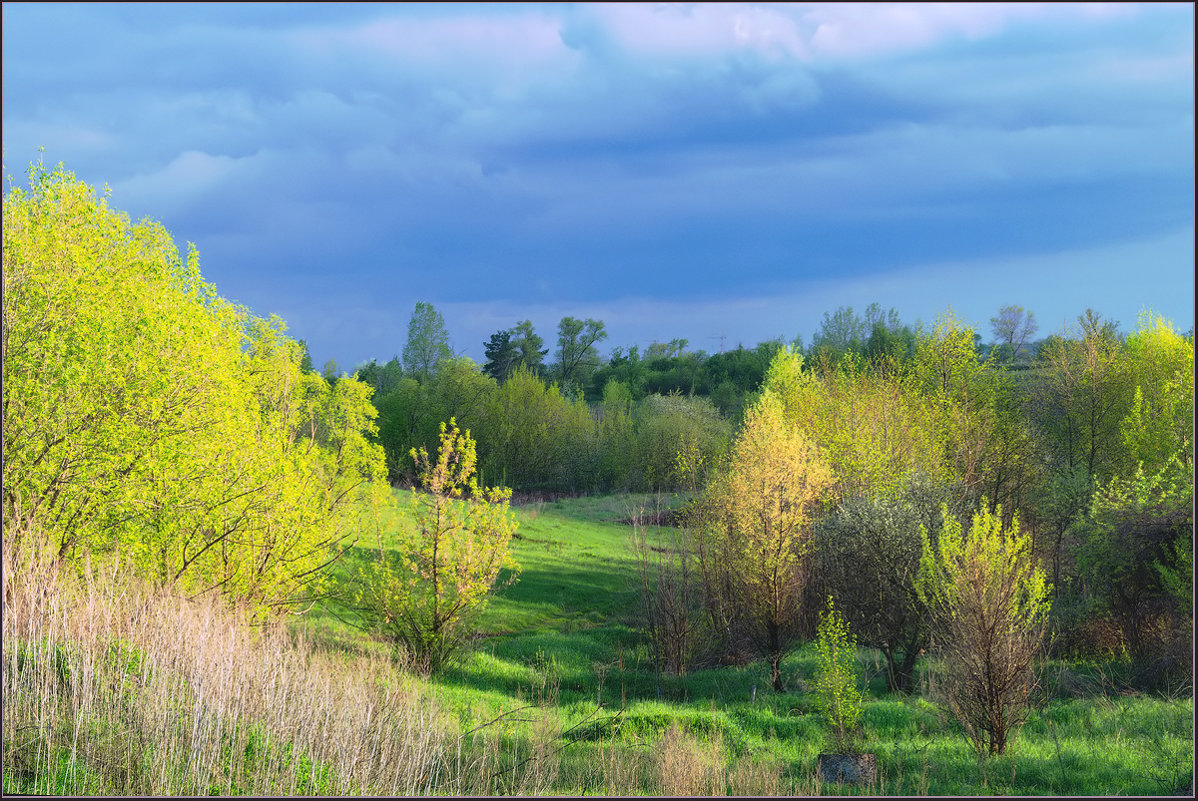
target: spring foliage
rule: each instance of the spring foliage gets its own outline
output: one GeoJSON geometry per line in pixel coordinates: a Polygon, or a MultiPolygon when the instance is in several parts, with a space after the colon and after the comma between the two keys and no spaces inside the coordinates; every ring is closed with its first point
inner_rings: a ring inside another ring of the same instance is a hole
{"type": "Polygon", "coordinates": [[[478,487],[475,473],[477,461],[475,445],[468,431],[461,433],[453,419],[440,427],[440,447],[435,460],[422,448],[412,450],[423,491],[412,490],[411,511],[416,525],[401,534],[397,551],[389,553],[380,545],[378,555],[361,576],[356,599],[357,610],[369,627],[400,643],[431,671],[439,671],[457,653],[470,633],[469,625],[485,607],[502,569],[509,569],[513,580],[519,567],[511,556],[509,546],[517,526],[509,508],[511,489],[478,487]]]}
{"type": "Polygon", "coordinates": [[[1010,731],[1026,719],[1034,683],[1033,661],[1039,650],[1046,630],[1050,588],[1032,551],[1030,538],[1020,531],[1017,517],[1010,527],[1003,527],[1001,506],[991,515],[984,498],[980,510],[974,514],[967,537],[959,520],[943,510],[943,523],[935,548],[924,531],[918,588],[936,612],[939,646],[945,661],[946,705],[962,724],[978,752],[1003,754],[1010,731]]]}
{"type": "Polygon", "coordinates": [[[303,348],[285,336],[281,319],[261,319],[220,297],[202,278],[194,248],[182,259],[166,228],[147,219],[134,224],[66,170],[32,167],[28,191],[12,189],[3,202],[3,510],[5,531],[25,532],[22,548],[52,552],[59,560],[118,555],[141,574],[185,593],[214,588],[263,608],[318,593],[326,566],[355,529],[358,503],[383,473],[382,450],[368,440],[375,416],[367,386],[346,378],[332,387],[318,375],[299,371],[303,348]]]}
{"type": "Polygon", "coordinates": [[[833,476],[817,446],[786,421],[782,402],[769,390],[750,408],[725,470],[709,483],[707,501],[713,531],[704,549],[709,584],[728,587],[732,597],[725,597],[724,606],[738,607],[749,622],[751,635],[771,658],[774,688],[782,690],[778,664],[800,610],[811,548],[811,523],[813,514],[833,482],[833,476]]]}
{"type": "Polygon", "coordinates": [[[859,687],[856,666],[856,638],[850,634],[847,622],[834,605],[832,596],[828,596],[826,609],[821,613],[817,638],[817,666],[814,687],[820,712],[828,723],[835,753],[855,753],[860,750],[862,701],[862,693],[859,687]]]}

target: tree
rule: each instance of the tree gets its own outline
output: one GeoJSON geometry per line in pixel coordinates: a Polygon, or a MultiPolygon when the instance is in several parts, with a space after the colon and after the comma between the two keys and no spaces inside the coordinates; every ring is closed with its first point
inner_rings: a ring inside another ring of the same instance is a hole
{"type": "Polygon", "coordinates": [[[820,330],[813,335],[810,356],[813,361],[821,360],[833,364],[837,363],[847,353],[861,351],[869,329],[864,321],[853,312],[852,306],[842,306],[830,314],[825,312],[820,330]]]}
{"type": "Polygon", "coordinates": [[[304,338],[297,341],[301,351],[300,372],[305,373],[313,371],[314,367],[311,358],[308,346],[304,338]]]}
{"type": "Polygon", "coordinates": [[[341,371],[335,359],[331,358],[324,364],[321,373],[322,377],[332,385],[341,377],[341,371]]]}
{"type": "Polygon", "coordinates": [[[460,432],[454,420],[441,425],[439,452],[433,460],[423,448],[412,450],[423,492],[412,489],[411,510],[416,527],[402,532],[398,552],[388,552],[380,539],[376,557],[360,575],[353,605],[365,625],[403,645],[433,673],[442,670],[468,641],[472,624],[493,594],[502,569],[510,570],[509,582],[514,580],[520,567],[510,555],[510,542],[518,526],[509,509],[511,490],[499,488],[480,488],[475,478],[476,457],[475,444],[468,431],[460,432]]]}
{"type": "Polygon", "coordinates": [[[402,377],[392,390],[373,399],[378,415],[378,440],[384,449],[389,480],[393,482],[407,481],[415,478],[409,453],[413,447],[427,447],[436,442],[438,421],[430,414],[429,391],[411,377],[402,377]]]}
{"type": "Polygon", "coordinates": [[[600,367],[592,376],[592,382],[597,386],[605,387],[614,380],[627,388],[633,400],[640,400],[648,393],[645,386],[649,374],[647,362],[641,358],[638,347],[634,345],[626,349],[622,346],[612,347],[608,363],[600,367]]]}
{"type": "Polygon", "coordinates": [[[321,594],[328,565],[340,555],[358,530],[361,505],[376,500],[383,466],[381,449],[370,442],[375,421],[367,386],[345,377],[332,386],[315,373],[301,371],[303,348],[285,335],[283,320],[256,318],[220,297],[202,278],[194,248],[182,259],[168,231],[148,219],[134,224],[61,166],[53,171],[32,167],[28,191],[14,188],[3,200],[3,520],[5,533],[22,530],[28,546],[52,551],[61,565],[72,565],[87,552],[95,563],[119,556],[123,565],[176,593],[193,594],[216,590],[261,612],[321,594]]]}
{"type": "Polygon", "coordinates": [[[531,321],[526,319],[512,329],[511,343],[517,348],[518,354],[512,366],[513,371],[516,367],[522,367],[535,375],[540,375],[544,367],[543,362],[544,358],[548,353],[548,348],[542,349],[543,339],[535,334],[531,321]]]}
{"type": "Polygon", "coordinates": [[[449,344],[449,338],[442,315],[430,304],[425,302],[417,302],[409,324],[408,339],[403,352],[403,365],[406,372],[422,382],[427,381],[437,368],[441,361],[452,356],[449,344]]]}
{"type": "Polygon", "coordinates": [[[1001,508],[991,515],[984,499],[965,537],[960,520],[944,510],[941,530],[935,547],[924,530],[918,586],[920,594],[935,610],[936,645],[944,660],[946,705],[963,727],[978,753],[1003,754],[1011,730],[1025,722],[1035,682],[1034,661],[1046,632],[1050,587],[1032,551],[1029,538],[1020,532],[1017,517],[1009,528],[1003,526],[1001,508]]]}
{"type": "Polygon", "coordinates": [[[817,665],[814,688],[819,709],[830,727],[833,753],[859,753],[864,734],[860,724],[863,695],[859,686],[856,656],[856,638],[850,634],[848,623],[835,607],[833,597],[829,594],[825,610],[820,615],[817,640],[817,665]]]}
{"type": "Polygon", "coordinates": [[[486,373],[501,383],[505,381],[516,365],[520,363],[520,350],[512,341],[512,330],[501,330],[491,335],[490,340],[484,344],[485,355],[487,360],[483,368],[486,373]]]}
{"type": "Polygon", "coordinates": [[[815,595],[833,594],[863,645],[880,649],[886,662],[886,680],[891,692],[912,693],[915,682],[915,665],[920,654],[928,647],[932,632],[931,610],[918,593],[916,583],[921,557],[921,529],[930,533],[934,540],[941,526],[940,506],[950,503],[955,517],[963,510],[959,491],[922,476],[912,476],[898,496],[852,496],[843,499],[835,512],[819,523],[814,533],[816,558],[815,595]]]}
{"type": "Polygon", "coordinates": [[[760,389],[763,378],[772,358],[783,344],[778,340],[772,340],[749,350],[739,343],[736,349],[714,354],[702,361],[694,381],[694,394],[706,395],[728,419],[739,420],[750,395],[760,389]]]}
{"type": "Polygon", "coordinates": [[[996,404],[997,372],[991,369],[990,360],[980,360],[977,350],[975,332],[950,310],[940,316],[931,330],[919,334],[911,369],[911,376],[921,391],[938,409],[940,440],[954,472],[970,490],[980,487],[987,478],[988,458],[997,425],[996,404]]]}
{"type": "Polygon", "coordinates": [[[557,359],[555,375],[564,390],[572,385],[582,388],[598,366],[599,356],[595,345],[607,337],[603,322],[589,318],[584,321],[568,316],[559,321],[557,359]]]}
{"type": "Polygon", "coordinates": [[[654,342],[647,348],[644,357],[647,360],[662,359],[669,359],[682,356],[687,348],[688,340],[684,338],[676,338],[667,343],[654,342]]]}
{"type": "Polygon", "coordinates": [[[896,329],[879,321],[872,324],[869,337],[865,345],[865,355],[870,364],[877,370],[887,373],[892,373],[898,370],[899,366],[914,353],[915,336],[909,327],[903,326],[896,329]]]}
{"type": "Polygon", "coordinates": [[[1178,625],[1192,607],[1192,571],[1187,573],[1187,560],[1193,553],[1193,474],[1176,455],[1154,473],[1146,473],[1139,465],[1131,477],[1114,476],[1094,492],[1090,506],[1079,526],[1082,543],[1079,556],[1081,574],[1093,589],[1101,611],[1112,613],[1118,622],[1125,644],[1152,684],[1176,675],[1187,676],[1189,648],[1183,661],[1168,653],[1178,625]]]}
{"type": "Polygon", "coordinates": [[[703,554],[708,587],[727,587],[732,597],[724,601],[740,605],[752,630],[751,634],[770,659],[774,690],[783,690],[779,664],[798,617],[807,573],[807,557],[811,549],[810,525],[814,509],[832,483],[832,476],[817,447],[786,422],[780,400],[767,390],[749,412],[726,469],[709,486],[706,502],[710,524],[715,527],[710,546],[703,554]]]}
{"type": "Polygon", "coordinates": [[[836,478],[839,495],[897,495],[907,476],[917,473],[936,476],[946,473],[945,445],[939,440],[938,407],[923,396],[901,375],[861,371],[852,360],[841,369],[826,370],[817,375],[806,369],[802,355],[784,350],[772,361],[764,383],[767,390],[775,392],[782,402],[788,422],[821,447],[836,478]]]}
{"type": "Polygon", "coordinates": [[[482,457],[485,472],[505,485],[525,489],[566,490],[577,481],[577,462],[588,454],[594,430],[594,419],[584,403],[573,403],[562,395],[556,385],[548,386],[524,367],[519,367],[492,393],[484,417],[486,422],[479,427],[479,439],[488,444],[482,457]]]}
{"type": "Polygon", "coordinates": [[[1123,361],[1127,375],[1126,386],[1133,388],[1131,407],[1119,426],[1125,453],[1124,470],[1129,471],[1140,463],[1148,473],[1156,473],[1172,458],[1177,457],[1183,466],[1193,465],[1194,354],[1192,341],[1174,331],[1171,323],[1158,315],[1146,311],[1141,317],[1136,330],[1126,338],[1123,361]]]}
{"type": "Polygon", "coordinates": [[[999,308],[997,316],[989,318],[996,343],[1001,350],[999,359],[1005,363],[1011,363],[1017,360],[1026,343],[1030,341],[1038,329],[1038,324],[1034,318],[1034,314],[1017,305],[1005,305],[999,308]]]}
{"type": "Polygon", "coordinates": [[[1039,358],[1047,368],[1047,380],[1038,388],[1036,400],[1036,420],[1054,452],[1055,469],[1070,472],[1080,468],[1088,476],[1104,479],[1122,465],[1120,423],[1129,411],[1133,393],[1129,391],[1121,358],[1122,346],[1114,323],[1102,320],[1101,316],[1088,309],[1078,319],[1082,337],[1056,336],[1047,338],[1039,352],[1039,358]]]}
{"type": "Polygon", "coordinates": [[[357,379],[375,388],[375,397],[387,394],[397,387],[402,375],[402,369],[398,358],[394,357],[384,365],[380,365],[374,359],[355,368],[354,373],[357,379]]]}
{"type": "MultiPolygon", "coordinates": [[[[485,430],[485,419],[493,396],[499,385],[493,378],[479,370],[475,362],[468,357],[455,357],[443,361],[438,371],[428,382],[424,401],[427,406],[425,417],[431,416],[437,426],[445,419],[455,418],[462,428],[478,432],[485,430]]],[[[488,445],[480,436],[475,440],[484,453],[488,445]]],[[[480,461],[485,457],[480,452],[480,461]]],[[[434,438],[429,444],[436,444],[434,438]]]]}

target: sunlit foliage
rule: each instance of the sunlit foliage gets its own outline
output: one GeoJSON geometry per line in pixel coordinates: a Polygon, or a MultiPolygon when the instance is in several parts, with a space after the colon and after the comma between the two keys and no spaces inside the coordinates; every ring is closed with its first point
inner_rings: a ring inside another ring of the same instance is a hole
{"type": "Polygon", "coordinates": [[[160,583],[186,593],[213,588],[262,606],[293,601],[320,591],[323,569],[355,531],[359,502],[382,473],[382,449],[368,441],[375,415],[366,386],[347,378],[331,386],[317,374],[300,372],[302,349],[278,318],[264,320],[223,299],[202,278],[194,248],[182,259],[168,231],[152,220],[133,223],[66,170],[31,167],[28,190],[12,189],[3,203],[3,512],[6,531],[28,531],[25,547],[52,550],[58,559],[118,557],[160,583]]]}

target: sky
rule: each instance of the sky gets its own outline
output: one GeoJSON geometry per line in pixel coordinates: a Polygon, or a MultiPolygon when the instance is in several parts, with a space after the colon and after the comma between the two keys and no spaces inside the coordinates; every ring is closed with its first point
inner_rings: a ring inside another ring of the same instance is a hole
{"type": "Polygon", "coordinates": [[[600,350],[681,339],[708,353],[778,337],[809,342],[827,312],[876,302],[914,324],[951,310],[991,340],[989,320],[1006,303],[1035,313],[1041,335],[1059,332],[1088,307],[1129,331],[1148,308],[1188,330],[1194,319],[1194,8],[1192,4],[347,4],[3,4],[3,131],[5,172],[19,185],[29,162],[61,163],[91,185],[109,187],[111,207],[162,222],[182,246],[195,243],[205,278],[225,297],[286,321],[292,336],[306,340],[317,367],[332,357],[343,368],[402,353],[415,303],[429,302],[444,316],[454,352],[480,361],[489,335],[529,318],[550,347],[562,316],[603,319],[608,335],[600,350]]]}

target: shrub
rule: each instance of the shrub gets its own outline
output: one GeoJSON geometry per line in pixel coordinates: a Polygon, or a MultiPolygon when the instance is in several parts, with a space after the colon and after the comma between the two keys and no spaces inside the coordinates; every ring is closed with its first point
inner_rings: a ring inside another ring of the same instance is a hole
{"type": "Polygon", "coordinates": [[[862,709],[862,693],[858,685],[856,658],[856,639],[850,634],[847,622],[834,605],[832,596],[828,596],[826,609],[820,616],[817,647],[817,666],[814,686],[820,711],[829,725],[834,754],[859,753],[863,739],[863,731],[860,724],[862,709]]]}
{"type": "Polygon", "coordinates": [[[1193,470],[1174,455],[1156,473],[1148,474],[1139,466],[1131,477],[1115,477],[1097,489],[1086,514],[1077,527],[1082,540],[1078,561],[1084,578],[1097,589],[1095,600],[1101,613],[1110,614],[1119,624],[1123,640],[1140,670],[1143,684],[1160,685],[1175,681],[1188,682],[1192,668],[1192,653],[1189,642],[1192,632],[1193,470]]]}
{"type": "Polygon", "coordinates": [[[633,543],[636,553],[641,583],[641,598],[643,605],[642,628],[647,636],[657,668],[675,675],[683,675],[704,643],[704,620],[701,607],[701,590],[697,560],[685,531],[673,526],[657,527],[655,537],[648,533],[649,523],[643,507],[633,518],[633,543]]]}
{"type": "Polygon", "coordinates": [[[960,721],[978,753],[1003,754],[1011,731],[1026,719],[1035,682],[1033,662],[1045,634],[1050,590],[1042,570],[1032,554],[1030,539],[1020,532],[1017,516],[1009,529],[1003,527],[1001,505],[991,515],[984,497],[980,509],[973,517],[968,536],[963,536],[961,523],[945,509],[937,548],[933,549],[924,530],[918,590],[934,609],[938,633],[936,644],[944,660],[944,699],[950,711],[960,721]]]}
{"type": "Polygon", "coordinates": [[[813,607],[818,608],[819,599],[832,593],[861,644],[880,649],[886,662],[886,676],[889,690],[907,693],[914,691],[914,670],[919,653],[927,647],[932,632],[929,610],[916,591],[915,581],[921,556],[921,524],[934,536],[940,527],[940,505],[962,495],[958,488],[920,476],[909,477],[900,496],[851,496],[843,499],[834,514],[824,519],[815,529],[816,566],[811,595],[813,607]]]}
{"type": "Polygon", "coordinates": [[[502,568],[512,569],[512,581],[519,567],[511,556],[509,546],[517,525],[509,510],[511,490],[502,488],[480,489],[474,477],[476,462],[475,444],[469,432],[459,432],[454,420],[441,425],[439,454],[434,461],[423,448],[412,451],[424,492],[412,489],[411,508],[416,524],[413,530],[402,532],[398,555],[388,554],[380,540],[377,556],[360,575],[353,605],[363,624],[403,645],[422,665],[435,672],[444,667],[465,642],[470,632],[469,623],[485,606],[502,568]]]}

